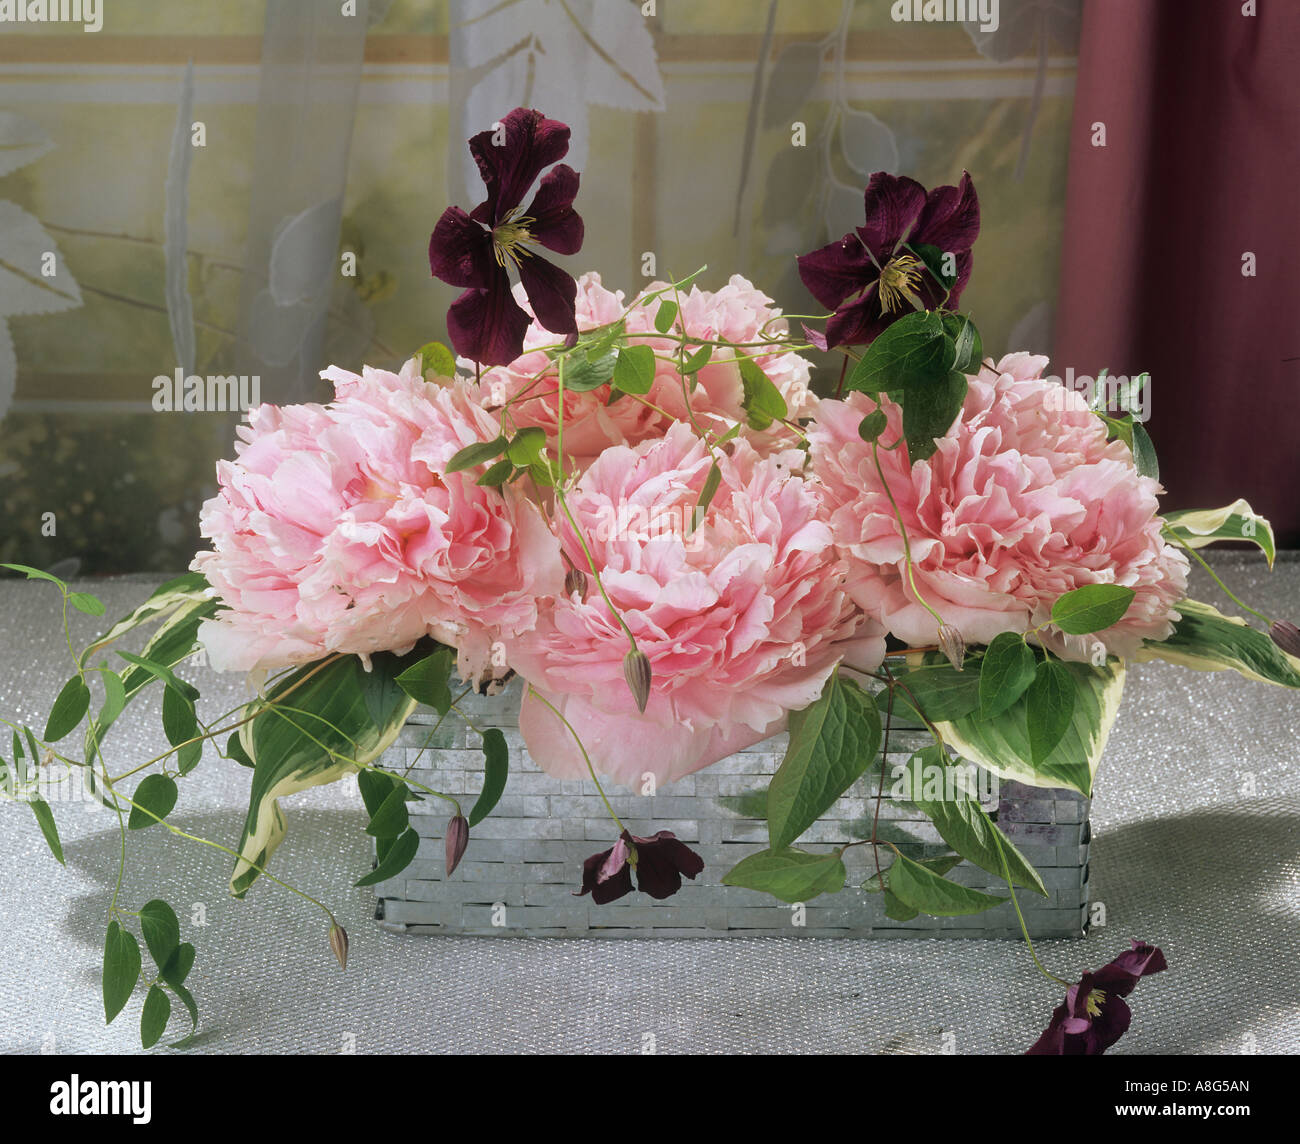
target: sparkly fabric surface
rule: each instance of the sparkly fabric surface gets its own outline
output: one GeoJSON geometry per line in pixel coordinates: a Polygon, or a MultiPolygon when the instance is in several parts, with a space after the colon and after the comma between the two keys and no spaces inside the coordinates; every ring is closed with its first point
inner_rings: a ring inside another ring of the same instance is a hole
{"type": "MultiPolygon", "coordinates": [[[[1060,1000],[1058,987],[1038,976],[1022,944],[1014,941],[759,939],[628,941],[402,937],[378,929],[369,892],[351,885],[370,865],[355,784],[336,784],[288,800],[288,840],[275,856],[275,873],[330,906],[351,933],[351,961],[345,974],[330,955],[325,918],[315,907],[263,879],[242,903],[226,896],[227,856],[154,828],[130,834],[122,901],[132,910],[158,895],[172,903],[199,955],[189,982],[201,1007],[201,1033],[192,1052],[640,1052],[652,1042],[657,1052],[1015,1053],[1032,1043],[1060,1000]]],[[[1135,936],[1163,946],[1171,969],[1142,983],[1132,999],[1134,1025],[1114,1053],[1300,1052],[1300,774],[1296,767],[1300,695],[1224,673],[1206,674],[1155,663],[1136,666],[1098,778],[1093,809],[1092,887],[1106,917],[1084,942],[1042,942],[1039,956],[1065,979],[1108,962],[1135,936]]],[[[105,1027],[98,978],[106,909],[117,873],[120,842],[115,818],[84,802],[56,804],[67,868],[51,860],[29,808],[5,802],[0,840],[0,1051],[138,1052],[139,993],[113,1025],[105,1027]]],[[[0,581],[0,713],[40,729],[69,666],[51,586],[0,581]]],[[[210,755],[185,781],[172,821],[190,833],[233,846],[242,823],[250,773],[210,755]]],[[[1300,620],[1300,560],[1280,558],[1276,572],[1236,554],[1214,560],[1237,593],[1268,614],[1300,620]]],[[[128,710],[107,742],[111,768],[120,773],[157,753],[163,742],[158,698],[150,696],[128,710]]],[[[204,691],[201,713],[211,718],[243,699],[243,680],[193,668],[182,672],[204,691]]],[[[142,600],[154,581],[121,578],[77,586],[100,595],[113,618],[142,600]]],[[[71,621],[75,646],[83,646],[102,622],[77,614],[71,621]]],[[[1220,593],[1197,571],[1190,594],[1228,609],[1220,593]]]]}

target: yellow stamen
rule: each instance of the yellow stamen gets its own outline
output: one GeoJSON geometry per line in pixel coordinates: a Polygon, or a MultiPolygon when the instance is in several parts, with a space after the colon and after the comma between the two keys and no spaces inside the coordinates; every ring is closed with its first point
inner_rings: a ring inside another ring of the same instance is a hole
{"type": "Polygon", "coordinates": [[[525,246],[536,243],[528,227],[536,221],[529,217],[520,215],[521,206],[513,209],[492,231],[494,252],[498,264],[505,267],[509,261],[517,267],[521,256],[530,254],[525,246]]]}
{"type": "Polygon", "coordinates": [[[879,293],[882,310],[886,312],[903,309],[904,301],[919,302],[914,291],[924,272],[924,265],[912,255],[901,254],[890,260],[881,270],[879,281],[879,293]]]}
{"type": "Polygon", "coordinates": [[[1105,991],[1093,989],[1087,997],[1085,1004],[1085,1011],[1089,1017],[1096,1017],[1100,1015],[1101,1007],[1106,999],[1105,991]]]}

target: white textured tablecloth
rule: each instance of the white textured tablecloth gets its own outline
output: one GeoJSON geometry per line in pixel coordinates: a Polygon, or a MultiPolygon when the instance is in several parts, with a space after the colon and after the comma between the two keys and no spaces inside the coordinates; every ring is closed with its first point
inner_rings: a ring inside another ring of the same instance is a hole
{"type": "MultiPolygon", "coordinates": [[[[134,910],[155,895],[171,901],[199,955],[189,984],[199,999],[203,1030],[192,1052],[641,1052],[651,1036],[658,1052],[1020,1052],[1034,1040],[1060,999],[1018,942],[931,940],[726,939],[652,942],[401,937],[377,929],[370,893],[350,887],[369,865],[363,813],[349,783],[301,794],[286,804],[290,836],[273,861],[277,873],[330,905],[351,933],[351,960],[346,974],[333,961],[322,914],[264,879],[242,903],[227,898],[227,858],[154,828],[132,834],[123,902],[134,910]]],[[[1114,1053],[1295,1052],[1300,1045],[1300,861],[1300,693],[1158,663],[1133,667],[1123,708],[1100,771],[1093,811],[1092,886],[1108,917],[1084,942],[1043,942],[1039,952],[1051,970],[1067,979],[1109,961],[1135,936],[1163,946],[1171,969],[1142,983],[1132,998],[1134,1025],[1114,1053]]],[[[119,847],[115,819],[83,803],[55,807],[67,857],[66,870],[51,859],[28,807],[7,803],[0,814],[0,1049],[10,1052],[138,1052],[139,995],[112,1027],[104,1026],[99,985],[100,951],[119,847]]],[[[0,581],[0,712],[42,729],[50,701],[69,672],[52,587],[0,581]]],[[[190,831],[233,846],[242,821],[250,773],[211,756],[186,780],[172,821],[190,831]]],[[[1233,554],[1215,563],[1239,594],[1266,612],[1300,621],[1300,561],[1281,559],[1275,572],[1233,554]]],[[[152,696],[129,709],[108,741],[108,757],[119,772],[156,753],[162,741],[158,699],[152,696]]],[[[104,598],[111,620],[143,599],[155,581],[122,578],[77,585],[104,598]]],[[[193,669],[209,716],[237,703],[243,681],[193,669]]],[[[1227,608],[1206,577],[1194,573],[1192,595],[1227,608]]],[[[77,614],[72,622],[79,648],[100,623],[77,614]]]]}

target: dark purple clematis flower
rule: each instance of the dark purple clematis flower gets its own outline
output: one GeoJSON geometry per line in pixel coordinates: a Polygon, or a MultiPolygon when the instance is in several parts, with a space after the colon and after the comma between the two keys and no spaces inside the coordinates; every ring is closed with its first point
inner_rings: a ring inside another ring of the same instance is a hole
{"type": "Polygon", "coordinates": [[[660,831],[652,838],[635,837],[625,830],[612,848],[589,857],[584,863],[582,887],[577,896],[591,893],[595,904],[605,904],[633,891],[631,872],[636,869],[638,889],[657,899],[664,899],[676,893],[682,886],[682,875],[694,879],[704,868],[704,861],[669,831],[660,831]]]}
{"type": "Polygon", "coordinates": [[[821,304],[834,311],[827,323],[825,339],[827,346],[868,344],[892,322],[917,308],[933,309],[942,304],[955,309],[972,270],[971,248],[979,232],[979,204],[969,173],[964,173],[959,186],[941,186],[929,191],[910,178],[879,172],[873,174],[865,191],[865,223],[837,241],[797,259],[799,273],[806,286],[821,304]],[[924,244],[952,254],[956,279],[948,295],[915,250],[924,244]]]}
{"type": "Polygon", "coordinates": [[[1161,949],[1133,939],[1132,948],[1095,973],[1085,973],[1078,984],[1069,987],[1064,1005],[1055,1008],[1049,1027],[1025,1055],[1101,1055],[1125,1034],[1131,1020],[1131,1012],[1123,998],[1133,991],[1141,977],[1166,970],[1167,964],[1161,949]]]}
{"type": "Polygon", "coordinates": [[[497,129],[478,133],[468,144],[487,188],[488,198],[468,213],[457,207],[448,207],[437,223],[430,239],[429,256],[432,275],[452,285],[467,288],[448,310],[448,334],[457,353],[487,366],[507,365],[521,354],[529,317],[513,298],[508,268],[514,265],[539,324],[557,334],[576,336],[574,278],[535,253],[538,245],[564,255],[578,252],[584,239],[584,224],[572,205],[580,184],[577,172],[561,163],[544,176],[526,210],[521,202],[543,169],[567,155],[570,127],[530,109],[517,108],[503,119],[497,129]]]}

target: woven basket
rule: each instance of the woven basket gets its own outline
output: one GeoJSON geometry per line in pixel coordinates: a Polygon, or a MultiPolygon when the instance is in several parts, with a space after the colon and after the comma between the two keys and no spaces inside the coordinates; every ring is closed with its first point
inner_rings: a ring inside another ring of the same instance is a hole
{"type": "MultiPolygon", "coordinates": [[[[617,831],[591,781],[556,781],[539,770],[526,753],[517,726],[518,684],[497,697],[468,697],[460,706],[477,725],[501,727],[511,750],[511,772],[505,793],[493,813],[473,829],[465,858],[450,878],[445,878],[443,837],[448,804],[432,798],[410,804],[411,822],[422,839],[415,859],[399,876],[377,885],[377,918],[386,929],[408,933],[498,936],[656,937],[722,937],[734,935],[921,937],[1019,937],[1020,931],[1010,903],[976,915],[948,918],[918,917],[903,923],[885,917],[882,896],[857,888],[876,870],[870,845],[846,849],[847,887],[796,908],[753,890],[721,885],[721,878],[739,860],[768,846],[763,793],[785,754],[786,735],[775,736],[644,797],[607,788],[614,810],[635,836],[670,830],[702,856],[704,872],[671,898],[659,902],[637,891],[605,906],[577,896],[584,858],[613,844],[617,831]]],[[[981,803],[1041,875],[1050,897],[1023,891],[1018,895],[1030,933],[1037,938],[1081,937],[1088,925],[1089,801],[1071,791],[1033,788],[977,772],[981,803]]],[[[429,787],[455,795],[467,809],[482,784],[483,757],[478,735],[452,716],[430,737],[437,717],[420,713],[409,721],[380,763],[429,787]]],[[[890,797],[894,769],[930,739],[916,730],[893,730],[877,831],[912,859],[951,852],[928,821],[908,803],[890,797]]],[[[813,850],[870,836],[878,778],[862,778],[797,844],[813,850]]],[[[965,861],[948,875],[965,885],[1005,895],[1006,883],[965,861]]],[[[882,866],[893,853],[881,847],[882,866]]]]}

